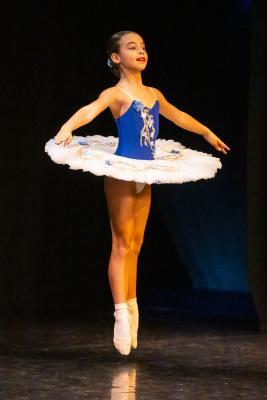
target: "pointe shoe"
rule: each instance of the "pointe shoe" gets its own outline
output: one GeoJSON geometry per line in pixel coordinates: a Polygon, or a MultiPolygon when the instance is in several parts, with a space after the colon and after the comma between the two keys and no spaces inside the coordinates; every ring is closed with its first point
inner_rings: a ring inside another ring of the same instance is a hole
{"type": "Polygon", "coordinates": [[[135,328],[134,327],[131,317],[130,317],[131,333],[131,347],[134,349],[138,348],[137,347],[137,339],[138,327],[137,329],[135,328]]]}
{"type": "Polygon", "coordinates": [[[127,355],[130,353],[131,349],[131,332],[130,321],[128,312],[128,308],[124,310],[115,310],[113,314],[115,318],[114,331],[113,342],[116,349],[123,355],[127,355]],[[121,322],[125,324],[124,328],[125,332],[125,339],[123,339],[116,334],[116,330],[117,324],[121,324],[121,322]]]}
{"type": "Polygon", "coordinates": [[[137,339],[139,323],[139,318],[138,305],[136,311],[136,306],[131,306],[128,302],[128,307],[130,320],[131,334],[131,346],[134,350],[135,349],[137,348],[137,339]],[[135,323],[132,321],[135,320],[135,323]]]}

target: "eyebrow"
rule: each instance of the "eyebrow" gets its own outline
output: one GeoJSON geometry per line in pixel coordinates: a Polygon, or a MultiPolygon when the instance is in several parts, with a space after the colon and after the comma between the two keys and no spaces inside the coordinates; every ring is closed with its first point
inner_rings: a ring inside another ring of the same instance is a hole
{"type": "MultiPolygon", "coordinates": [[[[134,44],[138,44],[136,42],[132,41],[130,42],[129,42],[125,45],[134,44]]],[[[146,44],[143,42],[141,42],[141,44],[146,44]]]]}

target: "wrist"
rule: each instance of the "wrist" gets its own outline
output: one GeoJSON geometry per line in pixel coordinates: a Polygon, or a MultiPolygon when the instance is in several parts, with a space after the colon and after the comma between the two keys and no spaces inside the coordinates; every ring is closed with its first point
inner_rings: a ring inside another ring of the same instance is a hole
{"type": "Polygon", "coordinates": [[[202,131],[202,136],[205,137],[208,135],[212,134],[212,132],[209,128],[205,128],[203,132],[202,131]]]}
{"type": "Polygon", "coordinates": [[[61,130],[68,131],[71,133],[72,133],[72,130],[70,126],[66,123],[61,126],[61,130]]]}

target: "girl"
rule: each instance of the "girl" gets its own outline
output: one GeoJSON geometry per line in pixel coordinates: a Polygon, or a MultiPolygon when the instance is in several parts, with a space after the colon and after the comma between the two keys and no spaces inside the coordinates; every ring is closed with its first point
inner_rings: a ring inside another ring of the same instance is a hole
{"type": "Polygon", "coordinates": [[[221,167],[220,160],[207,154],[186,148],[177,142],[157,139],[158,132],[158,116],[161,114],[178,126],[200,135],[217,150],[225,154],[231,149],[215,135],[212,131],[189,115],[170,104],[159,90],[143,84],[141,74],[148,62],[148,56],[143,38],[134,31],[122,31],[115,34],[110,38],[107,51],[108,65],[118,80],[117,84],[102,91],[96,100],[78,110],[61,128],[57,135],[46,144],[46,151],[55,162],[63,164],[68,163],[72,169],[82,169],[98,175],[104,175],[104,191],[108,208],[112,237],[112,249],[109,264],[108,273],[115,309],[113,314],[115,318],[113,342],[116,349],[123,355],[128,355],[132,348],[137,348],[137,334],[139,323],[139,317],[136,292],[137,262],[143,240],[151,202],[151,183],[181,183],[187,181],[213,177],[217,169],[221,167]],[[83,138],[72,136],[74,130],[90,122],[109,106],[117,125],[120,141],[112,137],[105,138],[99,135],[83,138]]]}

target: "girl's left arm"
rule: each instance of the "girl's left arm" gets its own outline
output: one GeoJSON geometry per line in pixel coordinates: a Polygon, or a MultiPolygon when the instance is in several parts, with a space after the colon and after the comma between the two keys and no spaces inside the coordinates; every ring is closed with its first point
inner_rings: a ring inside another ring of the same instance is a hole
{"type": "Polygon", "coordinates": [[[188,114],[180,110],[170,103],[167,100],[161,92],[157,88],[152,88],[156,91],[159,103],[159,110],[160,114],[178,126],[186,130],[196,133],[200,135],[212,145],[217,150],[227,154],[227,150],[231,150],[225,143],[221,141],[219,137],[214,134],[209,128],[202,124],[198,121],[188,114]]]}

